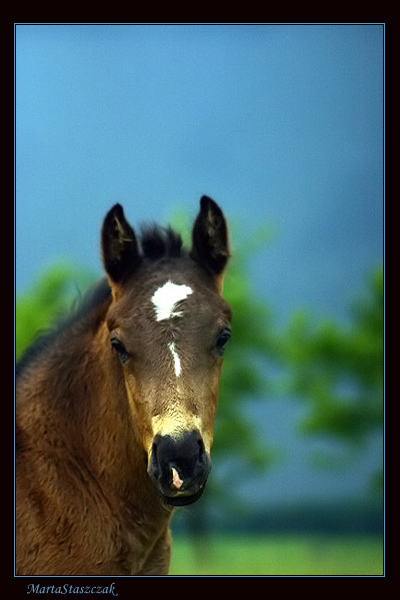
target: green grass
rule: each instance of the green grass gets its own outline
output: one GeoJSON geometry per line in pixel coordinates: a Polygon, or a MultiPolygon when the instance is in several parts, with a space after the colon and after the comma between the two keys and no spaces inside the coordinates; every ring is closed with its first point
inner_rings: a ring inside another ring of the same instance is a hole
{"type": "Polygon", "coordinates": [[[257,536],[220,536],[200,541],[196,545],[187,538],[175,537],[173,541],[170,575],[383,575],[383,545],[380,537],[296,536],[281,536],[265,537],[257,536]]]}

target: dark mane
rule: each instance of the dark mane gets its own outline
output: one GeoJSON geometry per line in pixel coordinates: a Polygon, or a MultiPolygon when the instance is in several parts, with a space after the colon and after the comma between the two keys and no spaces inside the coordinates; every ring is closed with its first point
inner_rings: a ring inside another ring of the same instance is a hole
{"type": "Polygon", "coordinates": [[[107,299],[111,300],[111,291],[106,278],[97,283],[83,295],[82,299],[76,303],[71,312],[53,328],[39,332],[35,340],[25,351],[19,360],[16,365],[16,378],[18,379],[28,368],[59,336],[63,332],[71,326],[88,317],[96,308],[101,306],[107,299]]]}
{"type": "Polygon", "coordinates": [[[178,257],[182,255],[182,237],[170,227],[165,228],[154,225],[146,225],[141,228],[141,236],[140,238],[141,246],[144,257],[155,260],[165,257],[178,257]]]}

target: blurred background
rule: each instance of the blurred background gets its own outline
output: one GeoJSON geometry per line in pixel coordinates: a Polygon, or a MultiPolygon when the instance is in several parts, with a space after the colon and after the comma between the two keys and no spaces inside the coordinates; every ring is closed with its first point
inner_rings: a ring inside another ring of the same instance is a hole
{"type": "Polygon", "coordinates": [[[221,205],[230,224],[233,254],[224,291],[234,310],[233,339],[225,358],[213,454],[213,469],[206,494],[193,506],[179,510],[175,517],[172,574],[373,575],[382,574],[383,368],[383,113],[384,26],[380,24],[146,24],[19,24],[15,25],[16,125],[16,346],[17,358],[41,329],[48,327],[102,274],[98,237],[103,217],[112,204],[120,202],[133,226],[147,220],[173,224],[188,241],[201,194],[208,194],[221,205]]]}

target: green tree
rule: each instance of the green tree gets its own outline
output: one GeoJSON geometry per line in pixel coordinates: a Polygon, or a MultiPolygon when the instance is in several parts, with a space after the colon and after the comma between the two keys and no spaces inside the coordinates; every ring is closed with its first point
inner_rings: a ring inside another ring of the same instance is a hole
{"type": "Polygon", "coordinates": [[[301,428],[305,434],[314,436],[320,434],[342,440],[351,445],[360,447],[372,432],[381,431],[383,425],[383,267],[374,270],[369,277],[368,288],[353,305],[349,325],[344,327],[331,320],[316,324],[309,313],[298,312],[293,316],[285,333],[279,341],[281,363],[285,365],[288,384],[286,390],[306,403],[307,415],[301,424],[301,428]]]}
{"type": "Polygon", "coordinates": [[[94,276],[86,270],[64,262],[60,262],[52,265],[41,274],[33,284],[31,288],[17,297],[15,309],[15,345],[16,361],[20,358],[25,349],[33,342],[38,334],[55,325],[55,323],[69,312],[73,303],[89,286],[94,280],[94,276]]]}

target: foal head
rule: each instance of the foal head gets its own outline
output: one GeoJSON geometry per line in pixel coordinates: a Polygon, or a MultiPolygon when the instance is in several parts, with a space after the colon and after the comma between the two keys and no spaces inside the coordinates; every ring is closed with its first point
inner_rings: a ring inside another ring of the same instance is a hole
{"type": "Polygon", "coordinates": [[[114,206],[106,216],[102,231],[103,260],[112,291],[113,300],[107,314],[109,340],[123,375],[133,421],[139,434],[140,443],[147,455],[148,473],[165,501],[172,505],[190,504],[202,494],[210,469],[210,453],[217,402],[220,372],[224,348],[230,337],[231,310],[221,296],[223,275],[229,255],[227,226],[222,212],[214,201],[204,196],[200,202],[200,211],[193,226],[192,247],[189,253],[182,251],[180,238],[171,231],[154,230],[143,235],[139,244],[135,233],[127,221],[120,205],[114,206]]]}

